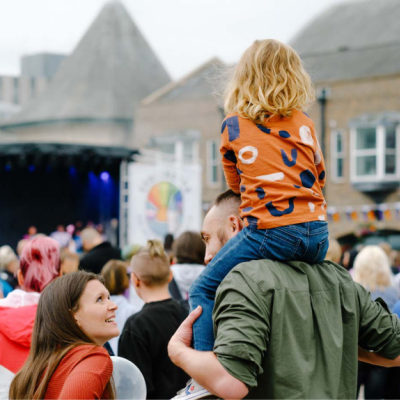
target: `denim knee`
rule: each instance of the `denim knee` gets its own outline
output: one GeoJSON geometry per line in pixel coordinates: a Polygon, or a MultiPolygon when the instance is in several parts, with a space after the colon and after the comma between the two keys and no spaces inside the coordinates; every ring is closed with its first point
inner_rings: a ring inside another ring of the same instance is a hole
{"type": "Polygon", "coordinates": [[[188,292],[189,298],[190,298],[201,293],[201,288],[200,290],[201,282],[201,277],[200,275],[190,287],[188,292]],[[200,284],[199,282],[200,280],[200,284]]]}

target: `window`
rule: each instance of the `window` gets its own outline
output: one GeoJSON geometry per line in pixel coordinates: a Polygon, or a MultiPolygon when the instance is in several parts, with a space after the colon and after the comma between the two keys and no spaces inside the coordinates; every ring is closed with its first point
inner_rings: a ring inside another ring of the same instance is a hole
{"type": "Polygon", "coordinates": [[[396,129],[392,127],[386,129],[385,146],[385,174],[396,174],[396,129]]]}
{"type": "Polygon", "coordinates": [[[31,94],[31,98],[35,97],[36,93],[36,79],[35,77],[31,77],[30,80],[31,94]]]}
{"type": "Polygon", "coordinates": [[[380,125],[376,127],[357,127],[352,130],[352,157],[351,161],[352,181],[356,182],[383,181],[392,181],[398,179],[399,171],[397,152],[398,135],[399,129],[394,126],[386,126],[380,125]]]}
{"type": "Polygon", "coordinates": [[[19,78],[15,78],[17,77],[13,78],[13,92],[14,96],[13,97],[13,103],[15,104],[19,104],[20,99],[19,98],[19,78]]]}
{"type": "Polygon", "coordinates": [[[175,155],[175,143],[164,143],[158,146],[158,150],[166,154],[175,155]]]}
{"type": "Polygon", "coordinates": [[[377,173],[377,132],[376,128],[361,128],[356,130],[356,176],[375,176],[377,173]]]}
{"type": "Polygon", "coordinates": [[[345,132],[342,130],[335,130],[331,132],[331,176],[333,181],[339,182],[344,180],[344,170],[345,148],[345,132]]]}
{"type": "Polygon", "coordinates": [[[209,186],[215,186],[219,184],[219,172],[218,174],[220,164],[219,157],[219,150],[218,145],[216,140],[208,140],[207,143],[207,182],[209,186]]]}
{"type": "Polygon", "coordinates": [[[190,142],[183,142],[183,155],[185,159],[191,159],[191,161],[194,157],[194,146],[192,141],[188,141],[190,142]]]}
{"type": "Polygon", "coordinates": [[[151,138],[149,142],[149,147],[154,150],[156,150],[168,155],[177,160],[187,162],[189,161],[194,162],[198,162],[199,155],[198,146],[198,142],[200,137],[200,133],[196,131],[187,131],[182,134],[177,134],[154,137],[151,138]]]}

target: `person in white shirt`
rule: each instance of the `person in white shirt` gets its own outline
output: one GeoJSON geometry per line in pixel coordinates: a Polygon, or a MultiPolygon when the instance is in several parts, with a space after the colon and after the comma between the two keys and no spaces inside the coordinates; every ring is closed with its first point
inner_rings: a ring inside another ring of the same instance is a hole
{"type": "MultiPolygon", "coordinates": [[[[136,307],[128,301],[128,299],[124,296],[124,292],[129,288],[130,282],[128,275],[127,266],[125,262],[117,260],[111,260],[105,264],[101,271],[101,274],[105,281],[105,286],[110,293],[110,300],[117,305],[115,322],[116,322],[120,332],[123,330],[126,320],[132,315],[140,311],[141,307],[136,307]]],[[[115,355],[118,356],[118,347],[119,335],[108,341],[115,355]]]]}
{"type": "Polygon", "coordinates": [[[171,267],[174,279],[180,292],[182,300],[187,300],[189,288],[205,268],[205,245],[199,233],[187,231],[181,234],[174,242],[172,248],[173,259],[174,263],[171,267]]]}

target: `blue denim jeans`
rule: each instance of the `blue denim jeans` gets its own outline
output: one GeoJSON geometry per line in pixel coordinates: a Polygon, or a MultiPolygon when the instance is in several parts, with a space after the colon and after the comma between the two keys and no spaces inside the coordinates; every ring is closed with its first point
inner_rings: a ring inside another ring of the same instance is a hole
{"type": "Polygon", "coordinates": [[[297,260],[312,264],[322,262],[325,258],[329,244],[327,223],[322,221],[314,221],[305,223],[263,230],[259,230],[246,227],[226,243],[216,255],[190,288],[189,295],[189,303],[192,311],[200,304],[203,310],[201,315],[193,326],[194,348],[201,351],[213,351],[214,337],[212,315],[217,288],[230,271],[237,265],[244,262],[261,259],[269,259],[281,261],[290,261],[297,260]]]}

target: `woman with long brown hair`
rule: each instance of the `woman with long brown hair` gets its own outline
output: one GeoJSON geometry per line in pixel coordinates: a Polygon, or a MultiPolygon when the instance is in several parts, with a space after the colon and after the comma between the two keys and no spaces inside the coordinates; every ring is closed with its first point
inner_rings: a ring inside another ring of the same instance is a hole
{"type": "Polygon", "coordinates": [[[9,399],[115,399],[112,377],[112,362],[107,352],[102,346],[110,339],[118,335],[119,331],[114,319],[117,307],[110,299],[110,295],[103,283],[102,277],[82,270],[56,279],[46,287],[40,297],[33,331],[31,348],[28,360],[12,382],[9,399]]]}

